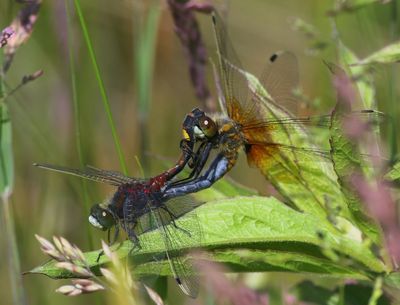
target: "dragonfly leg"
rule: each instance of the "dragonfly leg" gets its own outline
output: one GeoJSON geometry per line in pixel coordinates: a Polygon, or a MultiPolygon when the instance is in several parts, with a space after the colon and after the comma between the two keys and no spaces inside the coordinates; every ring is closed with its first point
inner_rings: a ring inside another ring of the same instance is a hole
{"type": "Polygon", "coordinates": [[[209,156],[211,150],[213,146],[212,143],[208,142],[204,142],[199,148],[196,153],[196,157],[195,158],[196,160],[192,171],[187,178],[182,179],[174,182],[170,185],[174,187],[182,185],[188,183],[197,179],[203,169],[206,162],[209,156]]]}
{"type": "MultiPolygon", "coordinates": [[[[117,225],[115,225],[115,230],[114,235],[112,240],[110,239],[111,237],[111,229],[108,230],[107,235],[108,242],[108,246],[110,246],[114,245],[118,238],[119,234],[119,226],[117,225]]],[[[100,258],[104,255],[104,250],[101,250],[98,255],[96,262],[99,262],[100,258]]],[[[117,251],[122,245],[122,243],[120,243],[116,249],[117,251]]]]}
{"type": "Polygon", "coordinates": [[[128,255],[130,256],[131,255],[135,252],[139,251],[142,248],[140,244],[139,240],[137,236],[133,231],[133,229],[127,232],[130,240],[133,244],[132,248],[130,250],[128,255]]]}
{"type": "Polygon", "coordinates": [[[182,228],[177,225],[175,219],[179,218],[173,213],[165,206],[161,206],[160,208],[167,212],[171,218],[171,222],[174,227],[184,233],[190,237],[191,237],[191,233],[187,230],[182,228]]]}
{"type": "Polygon", "coordinates": [[[230,169],[230,163],[228,159],[221,153],[216,157],[205,174],[192,181],[183,184],[175,187],[171,186],[167,187],[164,193],[163,200],[165,200],[176,197],[199,191],[209,187],[216,181],[224,176],[226,172],[230,169]]]}

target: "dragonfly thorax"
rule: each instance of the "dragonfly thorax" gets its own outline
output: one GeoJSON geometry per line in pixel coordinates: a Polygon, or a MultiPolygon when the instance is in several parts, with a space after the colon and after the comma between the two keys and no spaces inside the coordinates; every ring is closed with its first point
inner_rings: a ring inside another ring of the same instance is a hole
{"type": "Polygon", "coordinates": [[[117,191],[112,198],[109,207],[116,212],[115,213],[119,219],[123,219],[125,215],[123,214],[129,213],[131,217],[136,218],[141,216],[149,212],[153,208],[157,208],[155,202],[161,202],[161,193],[160,186],[156,184],[152,178],[146,183],[130,184],[126,184],[119,187],[117,191]]]}

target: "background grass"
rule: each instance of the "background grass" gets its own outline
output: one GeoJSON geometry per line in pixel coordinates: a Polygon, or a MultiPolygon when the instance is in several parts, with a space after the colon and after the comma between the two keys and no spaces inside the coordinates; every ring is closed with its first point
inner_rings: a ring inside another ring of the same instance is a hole
{"type": "MultiPolygon", "coordinates": [[[[14,132],[15,184],[14,193],[11,201],[22,269],[27,270],[43,261],[44,257],[34,237],[34,232],[46,237],[57,234],[64,236],[85,250],[91,248],[87,230],[93,234],[94,247],[98,248],[103,235],[88,225],[87,215],[81,212],[86,198],[79,179],[42,171],[32,166],[32,162],[45,162],[76,167],[80,165],[76,134],[77,123],[74,118],[74,108],[68,50],[69,46],[64,0],[44,1],[32,38],[18,51],[6,82],[12,87],[20,82],[22,76],[42,68],[45,72],[44,76],[16,93],[8,102],[14,132]]],[[[110,104],[116,128],[130,175],[141,176],[134,157],[141,153],[144,140],[149,152],[174,161],[179,153],[180,127],[185,114],[198,105],[188,76],[187,63],[183,50],[174,32],[169,10],[162,6],[154,53],[155,57],[151,99],[145,122],[139,120],[139,94],[135,53],[139,48],[138,23],[133,21],[138,11],[138,1],[122,1],[112,4],[104,0],[85,0],[81,4],[110,104]]],[[[303,34],[292,30],[290,21],[297,17],[315,25],[324,41],[332,43],[332,28],[325,12],[332,7],[332,1],[310,0],[306,1],[284,0],[279,2],[259,0],[245,1],[230,1],[228,22],[232,40],[245,68],[257,75],[271,53],[281,49],[291,50],[297,55],[300,67],[300,79],[305,93],[310,99],[319,98],[320,104],[308,112],[315,114],[325,114],[331,109],[335,101],[329,73],[321,59],[335,62],[335,48],[329,48],[317,56],[310,56],[305,52],[310,42],[303,34]]],[[[82,162],[103,168],[122,170],[113,142],[113,137],[102,103],[102,98],[77,16],[73,13],[70,31],[74,49],[76,92],[79,110],[82,162]]],[[[338,30],[345,44],[362,58],[399,38],[399,7],[393,4],[383,5],[374,4],[350,14],[343,14],[337,18],[338,30]]],[[[393,157],[398,151],[398,125],[400,121],[399,92],[399,65],[376,68],[378,109],[394,116],[394,129],[384,129],[385,141],[393,157]]],[[[86,296],[70,299],[53,292],[61,284],[40,276],[26,276],[23,281],[30,304],[85,304],[93,299],[100,305],[107,301],[95,296],[86,296]]],[[[238,164],[229,175],[246,185],[267,193],[266,181],[257,170],[249,169],[243,156],[238,164]]],[[[6,256],[7,245],[4,235],[0,234],[0,280],[3,304],[10,304],[12,300],[6,256]]],[[[0,28],[7,26],[20,7],[13,2],[3,0],[0,4],[0,28]]],[[[113,189],[90,182],[87,186],[89,203],[103,201],[113,189]]],[[[209,52],[215,51],[209,16],[198,15],[203,36],[209,52]]],[[[265,279],[272,290],[281,290],[281,274],[269,274],[265,279]]],[[[145,175],[157,174],[162,168],[162,162],[150,157],[145,175]]],[[[285,275],[286,285],[297,278],[285,275]]],[[[250,282],[256,279],[255,274],[244,278],[250,282]]],[[[181,293],[173,287],[177,297],[181,293]]],[[[210,69],[208,76],[212,85],[210,69]]]]}

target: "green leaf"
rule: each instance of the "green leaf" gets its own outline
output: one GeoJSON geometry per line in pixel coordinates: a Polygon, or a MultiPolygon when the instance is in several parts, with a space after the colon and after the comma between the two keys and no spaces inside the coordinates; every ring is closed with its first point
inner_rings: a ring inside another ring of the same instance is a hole
{"type": "Polygon", "coordinates": [[[347,284],[342,287],[337,287],[333,289],[328,288],[315,284],[310,281],[304,281],[292,288],[292,293],[295,295],[297,300],[303,302],[322,305],[338,304],[340,294],[342,289],[344,304],[349,305],[363,305],[372,304],[387,305],[391,303],[388,298],[384,296],[377,298],[374,303],[370,303],[370,298],[374,292],[373,288],[365,283],[357,283],[347,284]]]}
{"type": "Polygon", "coordinates": [[[356,223],[359,229],[376,244],[381,245],[381,241],[380,230],[376,224],[366,213],[362,203],[352,187],[351,187],[349,179],[354,173],[363,171],[363,169],[368,170],[367,166],[364,161],[359,152],[356,144],[350,140],[343,132],[343,119],[344,113],[338,109],[340,102],[339,102],[332,113],[331,130],[330,142],[331,148],[331,153],[335,170],[342,192],[345,196],[345,200],[352,215],[352,221],[356,223]]]}
{"type": "Polygon", "coordinates": [[[236,197],[237,196],[248,196],[257,195],[258,192],[254,189],[248,188],[228,177],[224,177],[224,178],[220,180],[213,184],[213,186],[200,192],[198,192],[191,195],[199,201],[207,202],[219,199],[236,197]]]}
{"type": "Polygon", "coordinates": [[[396,63],[400,61],[400,42],[396,42],[396,43],[391,44],[375,52],[369,56],[357,62],[353,63],[355,65],[362,65],[383,64],[391,64],[396,63]]]}
{"type": "MultiPolygon", "coordinates": [[[[366,215],[363,205],[354,191],[349,185],[349,176],[356,172],[363,172],[368,176],[373,175],[373,170],[370,165],[366,163],[359,150],[358,146],[344,134],[343,123],[342,119],[344,115],[348,116],[350,111],[344,111],[338,108],[340,103],[342,106],[349,101],[338,101],[332,116],[331,133],[330,142],[334,164],[334,168],[338,176],[338,180],[345,195],[346,200],[355,222],[364,234],[366,234],[374,243],[381,244],[380,230],[371,218],[366,215]]],[[[354,80],[356,98],[360,97],[361,106],[365,109],[376,109],[374,80],[368,66],[363,65],[359,66],[350,65],[359,61],[356,55],[339,40],[338,43],[338,52],[340,65],[346,72],[339,70],[338,73],[346,73],[350,79],[354,80]]],[[[377,126],[374,131],[375,145],[378,145],[379,128],[377,126]]],[[[371,114],[371,118],[379,113],[375,112],[371,114]]],[[[369,117],[365,114],[365,119],[371,121],[369,117]]],[[[357,120],[363,119],[360,115],[357,120]]]]}
{"type": "Polygon", "coordinates": [[[393,288],[400,289],[400,272],[392,272],[383,278],[384,284],[393,288]]]}
{"type": "Polygon", "coordinates": [[[351,78],[356,80],[354,82],[357,88],[359,94],[361,98],[362,106],[366,109],[376,109],[376,103],[374,81],[373,77],[369,70],[368,66],[355,66],[350,64],[359,61],[359,58],[348,48],[339,40],[338,43],[338,48],[339,64],[346,72],[351,78]]]}
{"type": "MultiPolygon", "coordinates": [[[[210,251],[213,259],[227,264],[236,272],[278,271],[305,272],[328,275],[343,278],[368,279],[372,274],[384,272],[386,268],[381,261],[377,259],[367,246],[355,240],[347,238],[330,226],[325,226],[317,217],[298,212],[286,206],[273,197],[239,197],[232,199],[225,199],[208,203],[196,209],[196,216],[201,227],[201,239],[180,246],[182,250],[189,250],[196,248],[202,248],[210,251]],[[330,254],[335,253],[335,260],[330,254]]],[[[135,266],[135,272],[140,276],[156,274],[170,275],[169,265],[165,262],[152,262],[151,258],[155,256],[161,257],[165,251],[162,237],[158,231],[153,231],[140,236],[141,249],[133,252],[132,256],[135,266]]],[[[71,277],[72,275],[55,267],[54,261],[50,261],[32,270],[29,273],[39,273],[55,278],[71,277]]],[[[107,263],[107,258],[103,256],[100,262],[96,262],[99,251],[93,251],[85,254],[89,264],[96,273],[100,266],[107,263]]],[[[127,240],[117,251],[119,258],[125,258],[133,245],[127,240]]],[[[176,223],[180,228],[187,228],[193,225],[193,218],[188,215],[179,219],[176,223]]],[[[177,255],[172,251],[170,255],[177,255]]]]}
{"type": "MultiPolygon", "coordinates": [[[[320,221],[334,223],[332,219],[339,216],[350,220],[350,215],[343,195],[340,189],[331,161],[324,156],[314,152],[318,150],[302,124],[295,120],[288,124],[275,124],[268,131],[268,141],[275,144],[258,153],[263,156],[256,161],[256,165],[267,179],[285,199],[298,209],[305,212],[319,217],[320,221]]],[[[255,104],[259,103],[263,104],[255,109],[264,120],[276,121],[288,119],[288,113],[277,104],[255,76],[241,70],[240,71],[247,79],[250,90],[260,99],[255,104]]],[[[251,133],[245,136],[252,138],[251,133]]]]}
{"type": "Polygon", "coordinates": [[[398,163],[395,163],[393,167],[392,167],[388,173],[386,173],[385,178],[386,179],[393,182],[399,182],[400,178],[400,162],[396,162],[398,163]]]}
{"type": "Polygon", "coordinates": [[[14,176],[13,163],[12,138],[12,130],[11,123],[8,111],[6,104],[0,104],[0,195],[4,195],[6,193],[10,193],[12,192],[14,176]]]}

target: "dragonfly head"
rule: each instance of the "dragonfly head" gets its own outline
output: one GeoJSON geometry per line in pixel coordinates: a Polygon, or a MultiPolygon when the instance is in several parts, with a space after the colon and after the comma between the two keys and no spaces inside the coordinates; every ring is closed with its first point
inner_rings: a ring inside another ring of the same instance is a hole
{"type": "Polygon", "coordinates": [[[92,206],[89,218],[89,222],[94,226],[104,231],[108,230],[109,229],[116,224],[116,221],[114,216],[112,212],[108,209],[103,207],[99,204],[95,204],[97,205],[92,206]]]}
{"type": "Polygon", "coordinates": [[[205,140],[213,138],[217,133],[218,129],[216,124],[214,120],[207,116],[201,109],[195,108],[187,115],[183,123],[183,138],[187,141],[193,143],[197,140],[201,140],[205,139],[205,140]]]}

